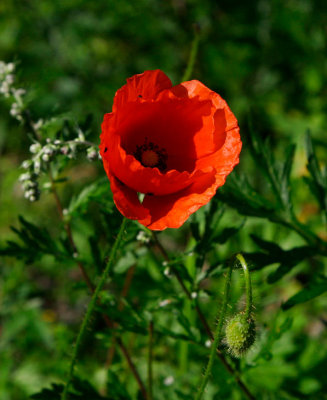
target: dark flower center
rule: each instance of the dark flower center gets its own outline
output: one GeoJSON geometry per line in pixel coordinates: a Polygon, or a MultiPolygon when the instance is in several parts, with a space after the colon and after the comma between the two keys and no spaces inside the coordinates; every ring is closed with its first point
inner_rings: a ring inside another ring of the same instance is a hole
{"type": "Polygon", "coordinates": [[[140,161],[143,166],[153,168],[157,167],[162,173],[167,167],[167,157],[168,159],[167,153],[165,149],[161,149],[156,145],[152,142],[148,142],[146,137],[144,144],[136,147],[136,151],[134,153],[134,157],[139,161],[140,161]]]}

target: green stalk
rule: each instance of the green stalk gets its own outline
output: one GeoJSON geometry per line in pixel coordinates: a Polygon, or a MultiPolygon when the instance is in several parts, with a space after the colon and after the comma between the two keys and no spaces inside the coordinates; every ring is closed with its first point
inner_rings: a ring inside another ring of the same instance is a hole
{"type": "Polygon", "coordinates": [[[67,400],[68,392],[74,373],[74,369],[82,342],[91,317],[93,313],[100,293],[106,281],[116,255],[118,249],[121,243],[124,230],[127,224],[128,220],[124,218],[120,227],[118,235],[111,250],[109,258],[105,268],[98,284],[95,289],[85,315],[78,334],[74,348],[73,354],[70,365],[67,382],[64,388],[62,395],[62,400],[67,400]]]}
{"type": "Polygon", "coordinates": [[[233,264],[230,264],[228,269],[224,287],[223,299],[223,303],[220,312],[218,309],[217,315],[218,323],[213,342],[211,343],[211,347],[209,359],[206,369],[205,373],[202,377],[201,384],[197,394],[195,400],[201,400],[206,386],[210,376],[213,365],[214,360],[219,342],[220,342],[222,329],[225,318],[228,301],[229,297],[233,264]]]}
{"type": "Polygon", "coordinates": [[[241,255],[240,253],[236,255],[237,260],[239,261],[243,269],[244,275],[245,284],[246,292],[246,304],[245,315],[247,320],[249,319],[251,314],[252,308],[252,288],[250,275],[248,267],[246,262],[242,254],[241,255]]]}
{"type": "Polygon", "coordinates": [[[182,79],[182,82],[188,81],[191,77],[193,70],[198,50],[200,38],[200,34],[196,29],[194,38],[192,42],[191,50],[187,66],[182,79]]]}

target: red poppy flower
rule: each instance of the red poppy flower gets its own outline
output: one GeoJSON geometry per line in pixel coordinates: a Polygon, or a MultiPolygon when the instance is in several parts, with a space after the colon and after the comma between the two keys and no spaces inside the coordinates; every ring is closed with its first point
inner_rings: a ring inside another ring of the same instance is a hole
{"type": "Polygon", "coordinates": [[[127,80],[127,84],[117,91],[111,113],[105,114],[102,129],[100,150],[105,170],[111,183],[114,201],[118,209],[125,217],[136,220],[153,230],[160,230],[180,227],[191,214],[207,203],[214,195],[218,187],[223,185],[227,176],[238,162],[241,145],[237,120],[224,100],[197,80],[185,82],[173,87],[169,78],[160,69],[136,75],[127,80]],[[144,194],[143,202],[139,200],[138,193],[144,194]]]}

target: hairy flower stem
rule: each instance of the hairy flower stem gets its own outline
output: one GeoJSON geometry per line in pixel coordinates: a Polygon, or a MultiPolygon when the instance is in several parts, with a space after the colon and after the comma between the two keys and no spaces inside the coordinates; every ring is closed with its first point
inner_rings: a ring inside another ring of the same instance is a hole
{"type": "Polygon", "coordinates": [[[94,310],[97,303],[98,297],[107,279],[118,249],[121,243],[124,230],[126,226],[128,220],[124,218],[121,225],[118,235],[111,250],[108,261],[101,277],[95,289],[88,307],[80,329],[78,334],[74,348],[73,354],[70,365],[67,382],[64,388],[62,395],[62,400],[67,400],[69,387],[73,377],[74,373],[74,369],[77,359],[78,354],[82,343],[83,338],[94,310]]]}
{"type": "Polygon", "coordinates": [[[188,81],[191,77],[193,70],[198,50],[200,38],[200,34],[198,28],[195,28],[195,35],[191,46],[191,50],[187,66],[182,79],[182,82],[188,81]]]}
{"type": "Polygon", "coordinates": [[[210,376],[214,361],[216,350],[220,342],[222,329],[224,323],[229,296],[231,283],[231,279],[233,266],[230,263],[226,276],[224,289],[223,296],[223,301],[222,305],[220,309],[217,313],[217,317],[218,323],[213,342],[211,343],[211,347],[209,359],[206,369],[205,373],[202,378],[200,387],[196,396],[194,400],[201,400],[206,386],[210,376]]]}
{"type": "Polygon", "coordinates": [[[240,263],[242,267],[244,274],[245,285],[246,293],[246,301],[245,318],[248,320],[250,318],[252,310],[253,305],[252,298],[252,288],[250,275],[248,267],[246,262],[242,254],[240,254],[240,253],[236,255],[236,258],[240,263]]]}
{"type": "MultiPolygon", "coordinates": [[[[236,382],[246,397],[251,400],[255,400],[255,398],[241,379],[239,374],[229,363],[219,349],[216,349],[216,354],[218,358],[219,358],[226,369],[234,378],[236,382]]],[[[209,325],[198,304],[195,304],[195,309],[201,322],[205,329],[210,339],[213,341],[214,337],[209,325]]],[[[169,256],[164,248],[158,239],[157,234],[153,232],[152,233],[156,246],[162,254],[166,261],[170,262],[169,256]]],[[[190,291],[188,290],[178,272],[173,268],[173,272],[182,288],[185,293],[190,300],[193,301],[190,291]]]]}

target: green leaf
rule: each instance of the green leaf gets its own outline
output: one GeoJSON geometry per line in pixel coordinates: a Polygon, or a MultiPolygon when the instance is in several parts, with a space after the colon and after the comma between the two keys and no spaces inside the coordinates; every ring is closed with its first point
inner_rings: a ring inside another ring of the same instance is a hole
{"type": "Polygon", "coordinates": [[[286,274],[290,272],[293,268],[305,259],[314,256],[316,253],[316,249],[308,246],[303,246],[301,247],[297,247],[290,250],[284,251],[278,255],[276,255],[276,262],[280,262],[280,266],[268,276],[267,280],[270,284],[274,283],[280,279],[286,274]]]}
{"type": "Polygon", "coordinates": [[[241,214],[247,216],[255,216],[272,220],[274,216],[276,208],[273,204],[260,195],[257,191],[255,191],[246,178],[237,174],[235,172],[230,175],[222,189],[217,193],[217,197],[222,201],[234,208],[241,214]]]}
{"type": "Polygon", "coordinates": [[[107,293],[101,292],[101,304],[96,308],[100,311],[108,316],[111,320],[119,325],[120,329],[127,331],[134,332],[142,334],[147,334],[147,328],[148,324],[146,320],[140,311],[136,312],[126,299],[122,298],[120,301],[121,306],[118,306],[116,299],[111,295],[107,293]],[[121,311],[122,305],[124,312],[121,311]]]}
{"type": "Polygon", "coordinates": [[[131,398],[126,390],[124,385],[121,382],[118,375],[113,372],[109,370],[108,369],[107,382],[107,391],[110,396],[110,399],[115,400],[127,400],[131,399],[131,398]]]}
{"type": "Polygon", "coordinates": [[[60,400],[61,398],[61,394],[63,390],[64,385],[52,383],[51,388],[49,389],[42,389],[42,391],[38,393],[34,394],[30,396],[30,399],[39,400],[60,400]]]}
{"type": "Polygon", "coordinates": [[[316,198],[321,208],[325,212],[325,216],[327,219],[327,168],[323,169],[320,168],[319,163],[312,141],[309,131],[306,136],[306,147],[308,160],[307,165],[308,170],[311,178],[305,178],[306,183],[308,184],[312,192],[316,198]]]}
{"type": "Polygon", "coordinates": [[[251,120],[249,126],[250,137],[249,144],[250,150],[255,161],[257,165],[261,167],[260,170],[265,174],[269,181],[272,189],[279,203],[282,201],[281,195],[280,176],[280,169],[277,165],[275,161],[273,152],[271,150],[271,145],[268,138],[264,141],[255,129],[253,129],[251,120]]]}
{"type": "Polygon", "coordinates": [[[99,395],[92,385],[86,380],[83,380],[75,377],[72,383],[73,388],[76,393],[77,394],[71,395],[68,397],[73,399],[80,400],[105,400],[103,399],[110,400],[108,399],[116,400],[116,397],[110,397],[110,398],[99,395]]]}
{"type": "Polygon", "coordinates": [[[10,240],[6,241],[6,246],[0,248],[0,255],[12,256],[25,259],[29,262],[31,262],[40,258],[46,254],[52,255],[59,259],[71,258],[71,256],[61,244],[61,243],[54,240],[46,229],[35,225],[27,221],[21,216],[18,217],[21,225],[20,229],[11,226],[12,231],[16,234],[22,243],[17,242],[10,240]]]}
{"type": "Polygon", "coordinates": [[[293,164],[294,156],[296,148],[296,145],[292,144],[287,147],[286,152],[285,162],[281,172],[280,181],[280,187],[281,191],[280,192],[283,203],[286,209],[290,212],[291,212],[292,208],[291,198],[290,181],[290,177],[291,169],[293,164]]]}
{"type": "Polygon", "coordinates": [[[327,292],[327,279],[321,281],[316,282],[318,281],[311,282],[303,289],[297,293],[285,302],[282,306],[282,310],[287,310],[296,305],[299,304],[306,302],[315,298],[321,295],[326,292],[327,292]]]}
{"type": "Polygon", "coordinates": [[[126,272],[132,265],[136,264],[137,260],[136,256],[135,256],[134,252],[130,251],[129,251],[124,255],[123,255],[116,264],[114,268],[114,272],[118,274],[121,274],[126,272]]]}
{"type": "Polygon", "coordinates": [[[103,196],[110,193],[108,185],[108,181],[107,178],[102,178],[97,181],[85,187],[78,195],[73,197],[69,205],[67,213],[70,216],[79,214],[85,212],[87,208],[90,201],[101,201],[103,196]]]}
{"type": "Polygon", "coordinates": [[[255,243],[262,249],[273,254],[280,254],[284,251],[283,250],[280,246],[273,242],[265,240],[261,238],[260,238],[254,234],[251,234],[250,236],[255,243]]]}

